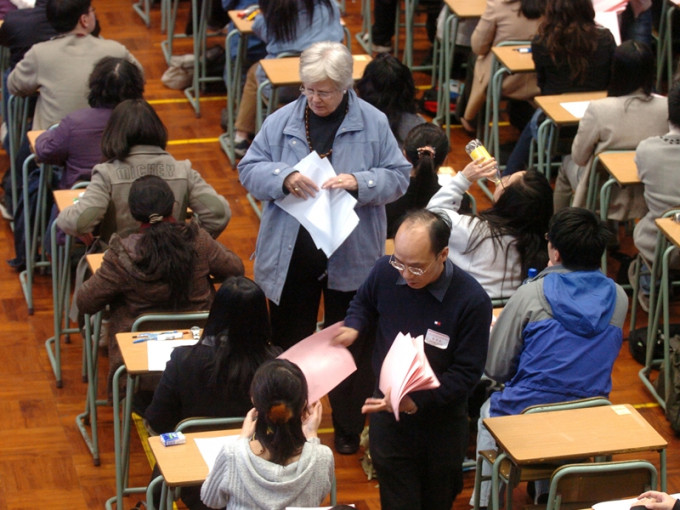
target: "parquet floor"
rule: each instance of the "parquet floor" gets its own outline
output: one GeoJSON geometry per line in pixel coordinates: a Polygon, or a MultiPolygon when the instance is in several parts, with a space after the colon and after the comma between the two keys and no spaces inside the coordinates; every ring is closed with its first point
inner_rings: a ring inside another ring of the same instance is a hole
{"type": "MultiPolygon", "coordinates": [[[[56,389],[43,343],[51,334],[52,317],[51,284],[49,276],[38,276],[35,285],[35,315],[28,316],[17,274],[4,263],[0,264],[0,510],[12,510],[41,508],[72,509],[102,508],[104,501],[114,494],[114,468],[111,408],[100,410],[101,466],[95,467],[75,425],[75,416],[83,410],[86,386],[80,381],[81,339],[77,334],[63,349],[64,388],[56,389]]],[[[167,89],[159,81],[166,66],[161,56],[160,18],[158,4],[153,7],[152,27],[147,29],[131,8],[131,0],[100,0],[94,1],[104,37],[118,40],[127,46],[143,64],[147,77],[146,97],[154,104],[169,130],[170,150],[176,158],[188,158],[212,185],[230,201],[233,217],[220,239],[245,261],[247,274],[253,276],[251,260],[259,222],[245,198],[245,192],[218,144],[220,112],[224,104],[223,96],[208,94],[202,103],[202,117],[198,120],[181,92],[167,89]]],[[[680,461],[676,456],[678,445],[659,407],[653,404],[637,377],[638,365],[631,359],[625,343],[613,373],[614,386],[610,399],[616,403],[629,403],[639,406],[641,412],[670,442],[668,458],[668,485],[671,490],[680,491],[680,461]]],[[[339,502],[356,504],[362,510],[380,509],[376,481],[367,481],[357,455],[336,457],[339,502]]],[[[131,485],[143,485],[149,480],[150,470],[135,434],[132,444],[131,485]]],[[[452,129],[452,153],[447,163],[459,169],[467,160],[463,147],[468,138],[460,129],[452,129]]],[[[13,258],[13,238],[7,222],[0,224],[0,260],[13,258]]],[[[360,4],[355,0],[349,0],[346,21],[353,35],[360,27],[360,4]]],[[[474,476],[472,472],[466,475],[465,489],[454,505],[455,510],[466,510],[474,476]]],[[[416,36],[416,63],[425,56],[425,36],[421,29],[416,36]]],[[[176,53],[191,52],[187,41],[176,41],[176,53]]],[[[488,207],[488,201],[475,189],[479,207],[488,207]]],[[[321,439],[332,445],[332,433],[327,428],[321,439]]],[[[179,20],[187,19],[187,5],[183,1],[179,20]]],[[[419,74],[415,77],[420,85],[426,85],[429,77],[419,74]]],[[[503,128],[504,139],[516,136],[511,128],[503,128]]],[[[7,168],[7,156],[0,152],[0,168],[7,168]]],[[[125,508],[132,508],[139,498],[126,499],[125,508]]],[[[524,492],[518,489],[514,498],[521,503],[524,492]]],[[[322,428],[330,426],[330,417],[327,411],[322,428]]],[[[657,463],[657,456],[650,454],[643,456],[657,463]]]]}

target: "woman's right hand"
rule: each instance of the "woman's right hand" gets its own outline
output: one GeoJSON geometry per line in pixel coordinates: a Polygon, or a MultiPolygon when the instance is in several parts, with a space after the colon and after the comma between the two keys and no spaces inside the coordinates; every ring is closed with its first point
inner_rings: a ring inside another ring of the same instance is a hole
{"type": "Polygon", "coordinates": [[[317,432],[321,422],[323,411],[322,405],[320,401],[318,401],[307,407],[307,415],[302,424],[303,433],[307,439],[317,437],[317,432]]]}
{"type": "Polygon", "coordinates": [[[638,502],[634,502],[632,506],[643,504],[646,508],[654,510],[671,510],[674,506],[677,500],[672,496],[664,492],[654,491],[648,491],[638,496],[638,502]]]}
{"type": "Polygon", "coordinates": [[[487,159],[480,159],[470,162],[462,171],[463,175],[471,182],[475,182],[482,178],[491,179],[497,177],[497,163],[495,158],[487,159]]]}
{"type": "Polygon", "coordinates": [[[255,431],[255,426],[257,418],[257,412],[255,408],[252,408],[247,414],[243,422],[243,423],[240,435],[241,438],[253,438],[255,431]]]}
{"type": "Polygon", "coordinates": [[[288,175],[285,179],[283,185],[289,192],[291,194],[301,199],[313,198],[319,190],[318,186],[309,178],[303,175],[298,170],[288,175]]]}

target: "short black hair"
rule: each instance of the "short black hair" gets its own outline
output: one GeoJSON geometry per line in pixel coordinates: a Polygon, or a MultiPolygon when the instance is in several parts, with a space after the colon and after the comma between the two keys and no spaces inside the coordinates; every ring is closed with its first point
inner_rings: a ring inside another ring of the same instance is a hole
{"type": "Polygon", "coordinates": [[[123,160],[128,156],[132,147],[136,145],[147,145],[159,147],[165,149],[168,137],[166,128],[151,105],[143,99],[129,99],[121,102],[113,111],[103,133],[101,147],[103,156],[108,160],[116,159],[123,160]]]}
{"type": "Polygon", "coordinates": [[[668,102],[668,119],[670,123],[677,127],[680,127],[680,81],[674,83],[669,91],[667,100],[668,102]]]}
{"type": "Polygon", "coordinates": [[[46,15],[49,22],[58,33],[64,33],[69,32],[75,28],[81,16],[88,13],[91,6],[91,0],[48,0],[46,7],[46,15]]]}
{"type": "Polygon", "coordinates": [[[440,253],[443,249],[447,247],[451,231],[451,223],[447,216],[425,209],[416,209],[408,212],[403,216],[398,227],[408,222],[413,223],[424,223],[428,228],[432,253],[436,255],[440,253]]]}
{"type": "Polygon", "coordinates": [[[97,62],[89,78],[89,85],[88,104],[94,108],[113,108],[125,99],[142,99],[144,91],[144,78],[139,67],[126,59],[107,56],[97,62]]]}
{"type": "Polygon", "coordinates": [[[603,221],[594,213],[588,209],[573,207],[566,207],[554,214],[549,223],[548,240],[559,253],[564,267],[573,270],[595,270],[600,267],[602,255],[608,242],[612,239],[613,235],[603,221]]]}

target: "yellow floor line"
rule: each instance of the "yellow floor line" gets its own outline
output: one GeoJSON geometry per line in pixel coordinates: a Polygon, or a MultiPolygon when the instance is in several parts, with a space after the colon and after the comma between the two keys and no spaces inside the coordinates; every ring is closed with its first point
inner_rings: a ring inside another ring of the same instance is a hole
{"type": "MultiPolygon", "coordinates": [[[[149,100],[148,103],[152,105],[184,103],[189,103],[188,98],[184,97],[185,98],[163,99],[149,100]]],[[[200,97],[199,102],[224,101],[226,101],[227,96],[212,96],[208,97],[200,97]]]]}
{"type": "Polygon", "coordinates": [[[168,141],[167,145],[173,145],[192,144],[211,143],[215,143],[219,141],[218,136],[213,138],[206,138],[186,139],[174,140],[168,141]]]}

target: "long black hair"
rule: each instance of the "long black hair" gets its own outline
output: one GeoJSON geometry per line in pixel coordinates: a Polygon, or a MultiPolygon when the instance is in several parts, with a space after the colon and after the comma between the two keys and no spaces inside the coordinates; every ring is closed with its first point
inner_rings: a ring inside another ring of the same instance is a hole
{"type": "Polygon", "coordinates": [[[302,428],[303,415],[307,405],[308,386],[304,375],[297,365],[287,360],[277,359],[265,363],[258,369],[252,381],[250,393],[257,415],[255,430],[255,437],[268,451],[272,462],[283,465],[292,457],[300,453],[306,440],[302,428]]]}
{"type": "Polygon", "coordinates": [[[334,0],[259,0],[259,6],[265,20],[265,24],[267,33],[273,40],[285,42],[289,42],[295,40],[299,35],[297,32],[297,26],[301,9],[307,13],[307,21],[311,24],[315,8],[323,6],[334,12],[332,9],[334,0]]]}
{"type": "Polygon", "coordinates": [[[356,91],[360,97],[380,110],[387,116],[391,130],[400,145],[404,142],[399,138],[399,128],[403,113],[416,114],[417,108],[415,97],[416,90],[412,74],[410,69],[389,53],[381,53],[376,56],[366,67],[362,77],[356,84],[356,91]]]}
{"type": "Polygon", "coordinates": [[[277,350],[270,345],[271,330],[265,294],[256,283],[243,276],[233,276],[225,280],[215,295],[201,339],[197,345],[213,342],[215,354],[207,368],[210,372],[208,383],[209,388],[225,387],[228,394],[247,395],[254,375],[258,367],[265,361],[274,357],[277,350]]]}
{"type": "Polygon", "coordinates": [[[192,274],[196,256],[194,244],[198,227],[194,224],[187,225],[174,222],[172,218],[175,196],[167,183],[159,177],[152,175],[146,175],[134,180],[129,191],[128,203],[131,214],[134,219],[142,223],[142,233],[137,246],[139,257],[136,261],[136,266],[145,274],[157,274],[162,281],[166,282],[169,288],[167,297],[169,306],[175,310],[186,308],[189,303],[190,292],[193,282],[188,276],[192,274]]]}
{"type": "Polygon", "coordinates": [[[507,261],[509,248],[514,244],[520,256],[522,279],[527,276],[529,268],[535,268],[540,271],[547,265],[548,257],[545,236],[550,218],[553,212],[553,194],[549,183],[543,174],[535,171],[526,171],[522,177],[507,187],[492,207],[478,214],[478,218],[482,220],[475,225],[471,234],[465,254],[472,254],[485,239],[492,239],[495,247],[494,258],[498,256],[498,248],[502,246],[501,237],[510,235],[515,240],[506,246],[503,258],[507,261]]]}

